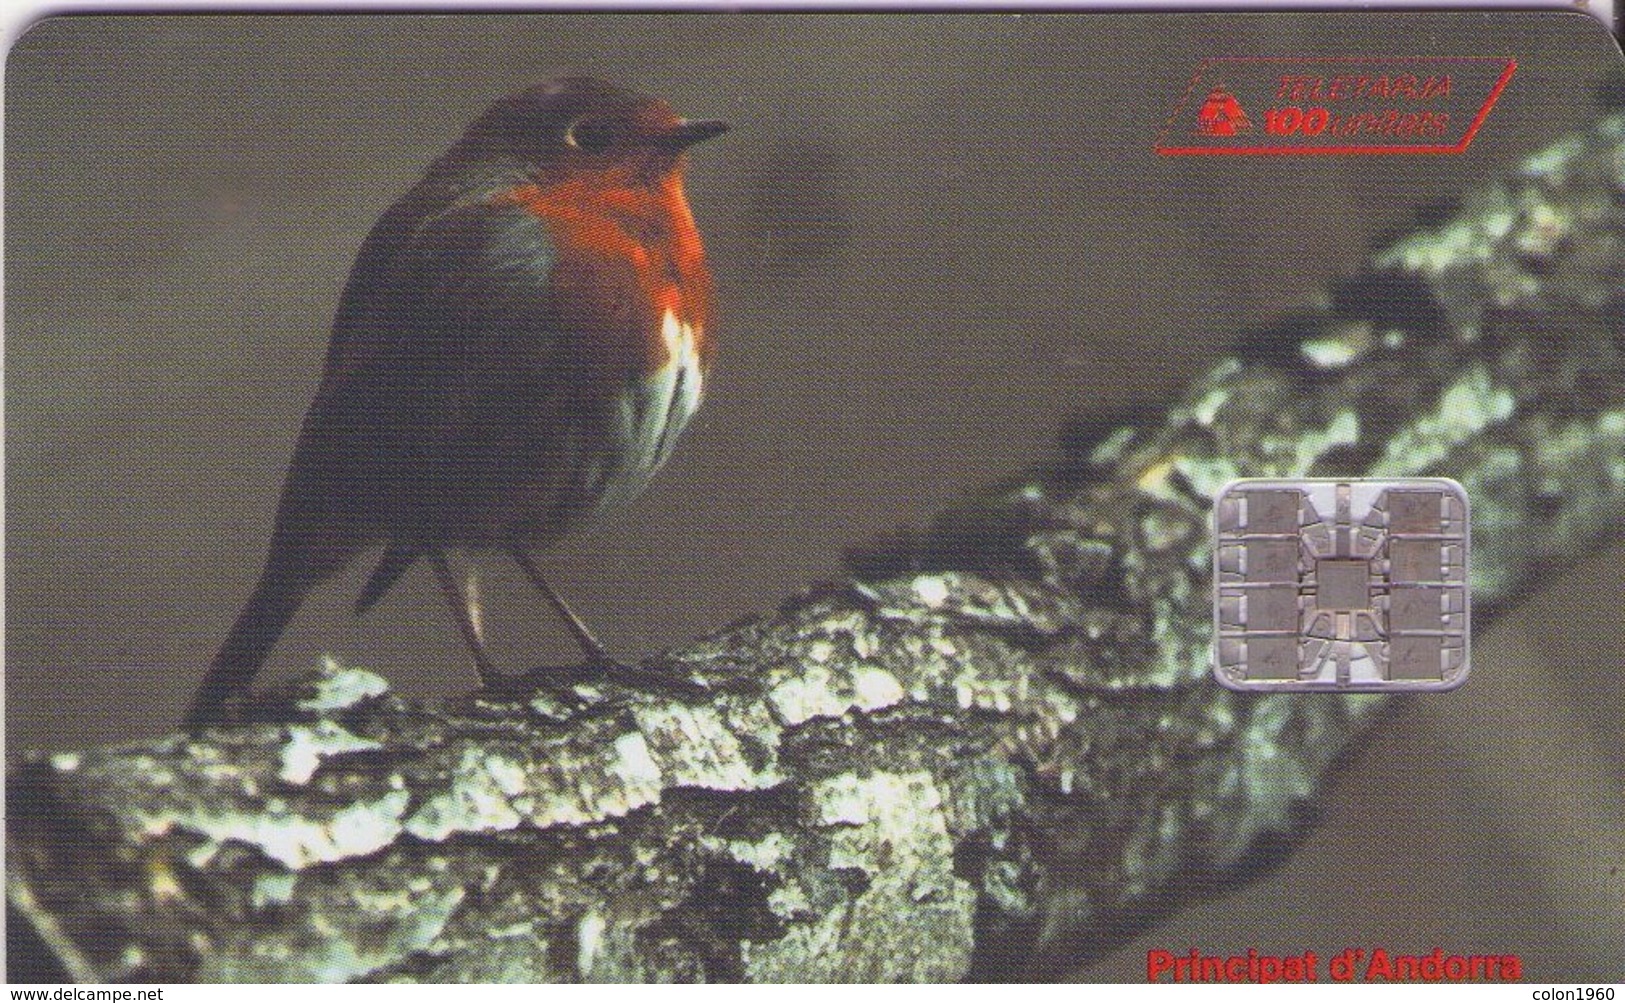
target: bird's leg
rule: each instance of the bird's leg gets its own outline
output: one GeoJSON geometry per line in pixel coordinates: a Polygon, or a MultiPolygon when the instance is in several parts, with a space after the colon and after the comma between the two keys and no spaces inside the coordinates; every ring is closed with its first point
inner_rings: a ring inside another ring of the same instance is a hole
{"type": "MultiPolygon", "coordinates": [[[[628,686],[666,691],[685,696],[703,692],[703,687],[669,673],[620,662],[613,658],[582,621],[549,585],[528,553],[519,546],[510,547],[510,555],[531,582],[547,599],[569,626],[587,659],[587,668],[601,674],[601,678],[614,680],[628,686]]],[[[541,685],[553,687],[587,679],[581,673],[549,669],[541,685]]]]}
{"type": "Polygon", "coordinates": [[[468,603],[451,570],[443,551],[435,550],[429,552],[428,556],[446,600],[466,644],[470,651],[483,685],[490,688],[501,682],[503,678],[496,671],[485,651],[478,627],[469,609],[468,603]]]}
{"type": "Polygon", "coordinates": [[[510,555],[531,582],[546,598],[565,621],[584,653],[589,663],[598,666],[616,666],[616,662],[584,623],[549,585],[528,553],[520,547],[510,548],[510,555]]]}

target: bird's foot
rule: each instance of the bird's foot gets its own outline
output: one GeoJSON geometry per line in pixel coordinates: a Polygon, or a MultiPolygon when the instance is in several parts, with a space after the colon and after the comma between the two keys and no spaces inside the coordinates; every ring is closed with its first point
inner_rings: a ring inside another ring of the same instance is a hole
{"type": "Polygon", "coordinates": [[[623,663],[606,657],[592,664],[592,669],[604,680],[631,688],[667,693],[682,696],[697,696],[707,692],[707,687],[675,671],[673,665],[663,668],[623,663]]]}
{"type": "Polygon", "coordinates": [[[707,688],[693,680],[670,671],[620,662],[606,655],[580,664],[567,666],[546,666],[515,674],[500,674],[484,681],[487,690],[511,694],[544,690],[564,700],[580,699],[574,688],[583,685],[615,684],[630,689],[690,697],[703,694],[707,688]]]}

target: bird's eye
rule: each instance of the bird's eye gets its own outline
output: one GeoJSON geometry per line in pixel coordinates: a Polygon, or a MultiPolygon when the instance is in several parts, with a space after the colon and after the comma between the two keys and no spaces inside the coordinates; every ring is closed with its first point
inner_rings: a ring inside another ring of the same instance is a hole
{"type": "Polygon", "coordinates": [[[615,137],[614,126],[602,118],[582,117],[574,120],[565,128],[564,139],[565,145],[588,152],[596,152],[609,146],[615,137]]]}

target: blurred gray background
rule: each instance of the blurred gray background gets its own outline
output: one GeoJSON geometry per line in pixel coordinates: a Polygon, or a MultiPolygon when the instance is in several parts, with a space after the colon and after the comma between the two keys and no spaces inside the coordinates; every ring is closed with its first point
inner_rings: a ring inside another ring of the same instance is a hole
{"type": "MultiPolygon", "coordinates": [[[[705,405],[667,468],[637,504],[544,558],[557,584],[614,650],[628,657],[678,644],[839,573],[840,553],[1047,455],[1062,418],[1161,406],[1249,325],[1311,304],[1325,283],[1355,268],[1372,235],[1406,224],[1418,206],[1459,193],[1594,117],[1592,94],[1620,59],[1604,29],[1584,16],[644,15],[77,17],[39,23],[10,52],[6,84],[6,724],[8,749],[109,743],[167,732],[258,573],[284,468],[319,372],[332,312],[353,254],[374,219],[490,100],[556,74],[583,71],[663,95],[686,115],[728,117],[736,131],[695,151],[689,189],[721,289],[720,360],[705,405]],[[1457,157],[1161,158],[1151,152],[1156,130],[1202,56],[1235,55],[1515,55],[1520,70],[1469,151],[1457,157]]],[[[1175,918],[1079,977],[1143,979],[1145,949],[1294,952],[1380,946],[1395,952],[1520,953],[1531,979],[1625,979],[1625,766],[1621,548],[1553,573],[1515,615],[1475,638],[1473,682],[1457,693],[1414,701],[1350,764],[1310,845],[1267,880],[1175,918]]],[[[324,653],[380,670],[412,698],[468,689],[474,678],[428,573],[419,568],[359,623],[349,613],[364,567],[315,596],[273,655],[270,676],[311,665],[324,653]]],[[[501,559],[477,566],[498,655],[513,667],[574,656],[571,641],[501,559]]]]}

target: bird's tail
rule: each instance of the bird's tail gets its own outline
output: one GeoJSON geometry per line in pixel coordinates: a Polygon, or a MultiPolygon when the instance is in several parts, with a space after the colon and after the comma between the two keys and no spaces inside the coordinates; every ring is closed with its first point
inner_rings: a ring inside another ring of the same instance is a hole
{"type": "Polygon", "coordinates": [[[310,591],[326,575],[292,572],[273,561],[262,575],[254,591],[213,660],[185,716],[184,727],[193,730],[227,719],[230,706],[245,694],[261,666],[310,591]]]}

